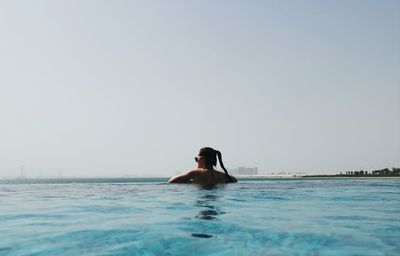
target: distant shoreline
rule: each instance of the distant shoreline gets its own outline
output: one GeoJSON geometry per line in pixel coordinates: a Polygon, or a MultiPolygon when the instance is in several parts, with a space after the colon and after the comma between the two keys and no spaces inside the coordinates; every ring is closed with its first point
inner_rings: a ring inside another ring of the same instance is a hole
{"type": "MultiPolygon", "coordinates": [[[[306,174],[302,175],[233,175],[239,179],[273,179],[280,178],[284,179],[289,178],[297,179],[308,178],[400,178],[400,176],[354,176],[322,174],[316,174],[318,175],[310,174],[306,174]]],[[[170,176],[138,177],[103,177],[98,177],[22,177],[24,178],[18,177],[0,177],[0,180],[79,180],[135,180],[139,180],[146,179],[144,180],[159,179],[168,179],[172,178],[170,176]]]]}
{"type": "MultiPolygon", "coordinates": [[[[32,184],[30,185],[39,184],[80,184],[111,183],[167,183],[169,177],[144,177],[140,178],[136,177],[135,178],[119,177],[109,178],[104,177],[96,178],[92,177],[80,178],[69,178],[63,177],[65,178],[0,178],[0,185],[25,185],[32,184]]],[[[347,176],[325,175],[273,175],[237,175],[238,182],[272,180],[332,180],[359,179],[357,180],[366,179],[400,179],[400,176],[347,176]]]]}
{"type": "Polygon", "coordinates": [[[387,178],[391,179],[395,178],[400,178],[400,176],[349,176],[329,175],[256,175],[258,176],[254,175],[244,176],[239,175],[235,176],[240,180],[241,179],[308,179],[313,178],[318,179],[316,178],[333,179],[368,179],[387,178]]]}

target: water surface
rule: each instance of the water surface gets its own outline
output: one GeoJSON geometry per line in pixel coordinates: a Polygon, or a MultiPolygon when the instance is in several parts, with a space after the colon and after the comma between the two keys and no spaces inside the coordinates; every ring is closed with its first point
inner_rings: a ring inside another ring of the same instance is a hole
{"type": "Polygon", "coordinates": [[[196,255],[400,255],[400,179],[283,179],[246,181],[210,188],[181,184],[166,184],[164,179],[142,180],[103,180],[21,181],[0,181],[0,255],[196,255]]]}

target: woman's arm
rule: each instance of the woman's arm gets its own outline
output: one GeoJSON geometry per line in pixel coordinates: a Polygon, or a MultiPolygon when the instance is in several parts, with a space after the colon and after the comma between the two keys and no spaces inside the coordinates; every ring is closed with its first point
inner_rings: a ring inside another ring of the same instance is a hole
{"type": "Polygon", "coordinates": [[[229,174],[230,178],[231,178],[229,182],[233,183],[237,183],[237,180],[234,176],[230,175],[229,174]]]}
{"type": "Polygon", "coordinates": [[[192,182],[195,174],[195,171],[190,171],[184,174],[175,176],[171,178],[168,182],[171,183],[188,183],[192,182]]]}

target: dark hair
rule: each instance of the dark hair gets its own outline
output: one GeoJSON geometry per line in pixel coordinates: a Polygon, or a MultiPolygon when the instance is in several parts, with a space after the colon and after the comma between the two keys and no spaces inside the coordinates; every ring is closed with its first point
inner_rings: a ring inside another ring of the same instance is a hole
{"type": "Polygon", "coordinates": [[[218,165],[217,164],[217,156],[221,167],[224,171],[229,180],[233,182],[233,181],[232,177],[228,174],[228,172],[224,166],[223,162],[222,161],[222,156],[221,152],[210,147],[205,147],[200,149],[199,156],[203,156],[205,160],[205,165],[206,163],[207,168],[218,165]]]}

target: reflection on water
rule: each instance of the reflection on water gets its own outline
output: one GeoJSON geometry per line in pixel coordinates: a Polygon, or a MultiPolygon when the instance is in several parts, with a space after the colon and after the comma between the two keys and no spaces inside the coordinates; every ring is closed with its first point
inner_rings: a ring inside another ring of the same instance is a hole
{"type": "Polygon", "coordinates": [[[218,220],[218,215],[225,214],[217,204],[218,200],[223,196],[220,194],[215,194],[213,193],[217,193],[216,189],[200,196],[200,198],[195,202],[194,206],[199,207],[200,209],[199,213],[195,216],[195,218],[205,220],[218,220]]]}
{"type": "Polygon", "coordinates": [[[204,238],[208,238],[212,237],[212,235],[197,233],[192,233],[191,236],[193,237],[204,238]]]}
{"type": "MultiPolygon", "coordinates": [[[[218,216],[226,213],[218,205],[221,198],[222,198],[222,194],[218,187],[214,186],[215,187],[202,187],[200,191],[201,193],[199,197],[194,204],[195,207],[199,208],[199,211],[194,218],[202,220],[211,221],[219,220],[218,216]]],[[[191,236],[201,238],[209,238],[213,235],[203,233],[192,233],[191,236]]]]}

